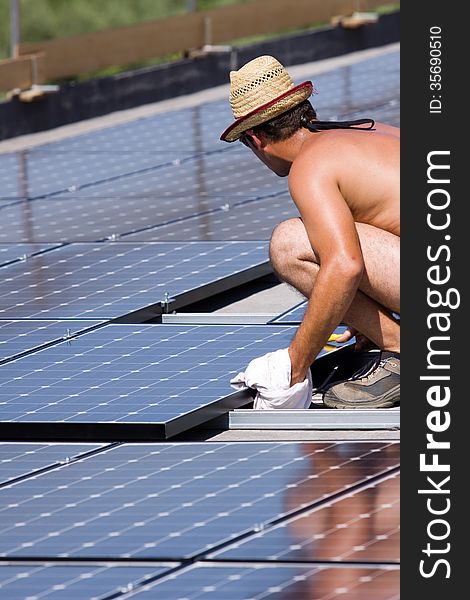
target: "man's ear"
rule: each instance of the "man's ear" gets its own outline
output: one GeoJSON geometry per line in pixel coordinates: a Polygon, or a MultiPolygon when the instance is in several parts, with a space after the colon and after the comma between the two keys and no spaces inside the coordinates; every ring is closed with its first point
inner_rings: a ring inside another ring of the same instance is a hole
{"type": "Polygon", "coordinates": [[[262,149],[267,145],[267,141],[263,135],[258,133],[256,133],[252,130],[249,130],[245,132],[245,133],[250,136],[253,141],[253,143],[257,149],[262,149]]]}

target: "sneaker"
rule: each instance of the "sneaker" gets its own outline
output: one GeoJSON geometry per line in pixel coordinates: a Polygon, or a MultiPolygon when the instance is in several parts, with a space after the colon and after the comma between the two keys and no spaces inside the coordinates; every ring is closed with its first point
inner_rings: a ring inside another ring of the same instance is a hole
{"type": "Polygon", "coordinates": [[[380,361],[373,366],[369,372],[358,378],[334,384],[328,387],[323,397],[323,401],[326,407],[343,409],[364,408],[389,408],[400,404],[400,355],[392,352],[382,352],[380,361]]]}

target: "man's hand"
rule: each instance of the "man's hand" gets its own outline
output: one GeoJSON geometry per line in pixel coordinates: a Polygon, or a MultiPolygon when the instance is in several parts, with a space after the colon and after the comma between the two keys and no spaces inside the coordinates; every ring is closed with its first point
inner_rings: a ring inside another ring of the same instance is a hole
{"type": "Polygon", "coordinates": [[[356,338],[355,351],[366,351],[377,348],[375,344],[365,336],[355,329],[349,326],[342,334],[335,339],[335,342],[341,343],[345,343],[352,339],[355,335],[356,338]]]}

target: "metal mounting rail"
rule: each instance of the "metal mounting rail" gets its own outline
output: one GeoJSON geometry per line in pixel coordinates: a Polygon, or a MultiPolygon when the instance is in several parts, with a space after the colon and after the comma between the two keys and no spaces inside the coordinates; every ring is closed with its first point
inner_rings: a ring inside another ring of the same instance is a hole
{"type": "Polygon", "coordinates": [[[375,430],[380,429],[395,430],[400,428],[400,409],[357,409],[351,410],[317,409],[307,410],[268,410],[236,409],[229,412],[228,417],[228,429],[260,430],[264,429],[271,430],[318,430],[322,429],[339,430],[375,430]]]}

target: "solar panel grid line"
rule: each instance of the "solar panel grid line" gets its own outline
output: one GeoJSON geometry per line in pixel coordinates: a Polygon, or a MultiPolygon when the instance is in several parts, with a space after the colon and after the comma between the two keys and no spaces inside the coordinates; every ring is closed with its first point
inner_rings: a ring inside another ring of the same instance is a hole
{"type": "Polygon", "coordinates": [[[52,320],[48,321],[14,320],[6,321],[0,320],[0,366],[15,360],[45,349],[65,340],[69,342],[77,335],[94,330],[105,325],[107,322],[78,320],[70,321],[62,321],[52,320]],[[10,335],[7,330],[13,330],[10,335]],[[75,331],[72,327],[78,327],[75,331]]]}
{"type": "MultiPolygon", "coordinates": [[[[226,334],[222,334],[204,342],[198,345],[189,347],[178,354],[179,357],[192,350],[198,350],[205,346],[207,342],[212,342],[222,338],[226,334]]],[[[82,355],[91,352],[97,348],[104,349],[108,346],[114,345],[116,339],[112,339],[111,341],[103,343],[103,345],[94,347],[85,351],[82,355]]],[[[167,361],[170,361],[177,355],[169,355],[157,362],[160,364],[167,361]]],[[[131,337],[139,333],[132,330],[127,336],[125,334],[120,340],[131,337]]],[[[120,356],[104,363],[105,364],[111,364],[120,360],[123,357],[120,356]]],[[[64,364],[75,359],[73,355],[72,356],[61,361],[60,364],[64,364]]],[[[178,331],[173,336],[168,333],[168,341],[181,335],[178,331]]],[[[138,353],[140,349],[137,349],[124,356],[129,357],[138,353]]],[[[97,364],[88,371],[100,368],[103,364],[97,364]]],[[[117,380],[125,378],[128,375],[125,373],[115,379],[117,380]]],[[[176,372],[169,378],[174,378],[179,377],[180,373],[176,372]]],[[[152,366],[154,366],[151,364],[137,371],[140,372],[152,366]]],[[[194,365],[187,371],[196,369],[201,365],[194,365]]],[[[34,370],[26,374],[26,377],[34,374],[34,370]]],[[[42,389],[39,387],[32,390],[33,393],[42,389]]],[[[209,360],[209,362],[215,362],[218,357],[209,360]]],[[[49,367],[54,369],[55,363],[49,367]]],[[[159,340],[158,340],[155,345],[157,348],[159,340]]],[[[84,335],[89,332],[84,332],[83,335],[84,335]]]]}
{"type": "MultiPolygon", "coordinates": [[[[294,480],[296,489],[310,479],[297,470],[312,457],[322,453],[337,452],[338,444],[318,444],[305,455],[292,454],[293,445],[257,442],[237,446],[238,450],[233,459],[233,444],[196,444],[190,449],[168,445],[132,461],[112,462],[112,468],[99,467],[97,460],[103,463],[104,452],[87,462],[86,477],[76,476],[78,462],[61,473],[66,476],[58,479],[59,471],[39,478],[41,494],[25,498],[23,493],[12,505],[4,496],[5,508],[0,511],[10,517],[2,529],[4,545],[10,537],[13,544],[3,556],[23,558],[41,557],[45,560],[51,558],[37,551],[28,554],[28,549],[38,544],[48,544],[55,539],[60,540],[57,556],[62,558],[83,557],[105,560],[118,556],[127,559],[156,558],[163,560],[180,560],[184,558],[198,558],[236,541],[296,512],[282,502],[282,494],[287,490],[283,468],[298,474],[294,480]],[[269,485],[268,495],[256,491],[249,504],[252,515],[245,525],[237,524],[241,509],[247,511],[245,504],[234,503],[232,510],[223,499],[228,494],[238,496],[237,488],[251,489],[280,476],[283,486],[269,485]],[[135,488],[145,489],[164,474],[178,472],[182,475],[173,484],[171,476],[166,486],[141,496],[135,488]],[[267,512],[262,521],[258,521],[258,504],[277,496],[276,514],[267,512]],[[214,526],[210,539],[204,533],[212,524],[218,525],[221,519],[231,523],[232,531],[220,535],[220,527],[214,526]],[[136,474],[128,476],[116,486],[114,473],[131,468],[134,461],[136,474]],[[233,482],[228,474],[236,468],[248,469],[246,477],[233,482]],[[78,526],[89,541],[73,546],[78,526]],[[127,533],[132,541],[124,553],[117,548],[127,533]],[[173,515],[178,525],[177,532],[162,523],[173,515]],[[152,459],[150,471],[137,468],[146,459],[152,459]],[[120,493],[128,500],[123,504],[112,499],[120,493]],[[180,549],[172,555],[165,547],[173,548],[175,540],[180,549]],[[47,514],[42,513],[40,508],[32,510],[36,502],[47,508],[47,514]],[[20,512],[21,530],[15,522],[14,512],[20,512]],[[97,489],[93,482],[99,483],[104,476],[110,483],[104,483],[97,489]],[[111,521],[104,530],[99,520],[107,519],[111,521]],[[192,539],[195,526],[202,540],[192,539]],[[110,547],[111,555],[102,555],[102,548],[110,547]],[[147,532],[159,531],[157,539],[150,533],[150,544],[147,532]],[[95,504],[95,511],[87,510],[91,501],[95,504]],[[125,512],[131,511],[135,516],[125,519],[125,512]],[[138,531],[145,533],[139,546],[138,531]],[[21,544],[25,531],[29,541],[21,544]],[[284,445],[284,459],[278,456],[284,445]],[[155,462],[154,455],[158,457],[159,465],[152,467],[155,462]],[[172,499],[176,494],[180,501],[175,504],[172,499]],[[57,482],[50,485],[51,474],[57,482]],[[103,510],[96,506],[99,498],[103,510]],[[194,511],[199,504],[203,512],[194,511]],[[44,518],[52,523],[44,526],[44,518]],[[53,500],[57,494],[64,499],[53,500]],[[191,494],[184,494],[184,490],[192,490],[191,494]],[[45,529],[37,529],[35,522],[45,529]],[[90,498],[89,489],[95,490],[90,498]],[[276,458],[271,454],[277,449],[276,458]],[[71,495],[73,502],[66,500],[71,495]],[[62,545],[67,538],[67,547],[62,545]],[[213,537],[215,532],[220,541],[213,537]]],[[[313,475],[320,482],[325,476],[331,477],[331,467],[340,473],[355,468],[365,460],[371,464],[360,476],[364,483],[393,468],[394,459],[372,465],[369,458],[386,451],[387,444],[358,445],[347,461],[334,454],[339,463],[313,475]]],[[[135,457],[136,450],[126,445],[106,452],[111,460],[119,452],[135,457]]],[[[296,505],[303,510],[312,504],[310,497],[304,503],[300,497],[296,505]]],[[[331,493],[322,494],[319,489],[317,501],[327,502],[331,493]]],[[[354,487],[354,483],[348,483],[346,489],[354,487]]]]}
{"type": "MultiPolygon", "coordinates": [[[[180,223],[185,224],[188,220],[197,218],[201,219],[216,216],[232,215],[234,210],[240,212],[242,206],[235,202],[230,203],[231,196],[221,197],[217,195],[199,198],[192,196],[180,196],[161,200],[158,196],[152,195],[147,198],[114,196],[99,198],[76,198],[71,201],[58,198],[38,202],[25,208],[25,203],[12,206],[8,212],[3,214],[5,226],[0,233],[0,241],[22,243],[33,240],[40,242],[57,244],[71,242],[97,242],[118,239],[124,235],[130,235],[160,227],[176,226],[180,223]],[[23,213],[26,209],[29,214],[25,220],[23,213]],[[25,221],[31,224],[26,226],[25,221]]],[[[259,194],[259,197],[250,196],[245,202],[252,202],[269,198],[270,194],[259,194]]]]}
{"type": "MultiPolygon", "coordinates": [[[[89,244],[85,243],[69,244],[48,253],[46,265],[34,261],[28,265],[29,270],[20,269],[13,265],[6,267],[4,282],[3,291],[0,295],[0,317],[5,318],[102,318],[109,320],[132,315],[133,319],[147,320],[162,313],[161,302],[165,300],[165,292],[174,297],[186,293],[184,301],[193,302],[190,291],[200,299],[205,294],[211,294],[214,287],[218,292],[239,282],[243,283],[270,272],[270,267],[266,242],[253,242],[233,241],[216,243],[217,242],[156,242],[89,244]],[[55,301],[47,306],[48,298],[55,301]],[[39,289],[39,295],[35,295],[35,289],[39,289]],[[166,270],[169,276],[163,279],[166,270]],[[79,293],[83,287],[85,295],[79,293]],[[61,298],[68,301],[60,303],[61,298]]],[[[179,298],[179,307],[184,302],[179,298]]]]}
{"type": "Polygon", "coordinates": [[[87,444],[77,444],[73,445],[67,444],[42,444],[33,442],[28,444],[18,444],[7,442],[0,442],[0,463],[3,473],[0,483],[0,489],[8,485],[12,485],[29,478],[37,476],[60,466],[68,465],[78,460],[92,456],[98,452],[117,446],[120,442],[105,445],[87,444]],[[9,466],[15,470],[15,466],[14,461],[18,461],[31,459],[31,455],[35,455],[36,463],[28,467],[22,468],[19,464],[15,472],[11,472],[7,480],[4,470],[9,466]],[[22,454],[17,455],[12,458],[4,458],[5,450],[12,451],[19,447],[23,448],[28,447],[33,449],[25,449],[22,454]],[[54,455],[48,460],[47,455],[49,450],[54,451],[54,455]],[[43,453],[46,453],[46,457],[42,459],[43,453]],[[39,453],[42,457],[37,461],[39,453]],[[26,470],[32,466],[32,470],[26,470]],[[78,455],[73,453],[78,451],[78,455]]]}
{"type": "Polygon", "coordinates": [[[382,565],[399,563],[399,510],[400,500],[396,487],[390,487],[390,484],[399,486],[399,468],[390,473],[376,476],[371,481],[363,483],[340,494],[334,495],[312,507],[282,520],[261,531],[225,547],[222,551],[209,553],[207,559],[226,560],[273,562],[347,563],[378,564],[382,565]],[[374,525],[380,519],[380,529],[373,535],[369,531],[374,525]],[[341,512],[342,505],[348,506],[344,514],[335,517],[331,511],[341,512]],[[369,506],[369,499],[378,497],[381,503],[369,506]],[[325,545],[322,550],[320,544],[325,545]]]}
{"type": "Polygon", "coordinates": [[[129,174],[125,177],[109,178],[101,182],[96,182],[81,186],[77,185],[72,186],[66,191],[55,192],[34,200],[34,204],[41,200],[43,201],[61,198],[65,200],[96,199],[118,196],[133,198],[159,197],[163,200],[191,196],[196,196],[203,199],[231,197],[252,198],[269,191],[287,190],[286,183],[275,178],[260,163],[254,162],[244,150],[238,147],[230,147],[228,151],[212,153],[210,164],[204,155],[199,155],[193,159],[182,161],[178,159],[157,169],[144,169],[142,173],[129,174]],[[245,180],[239,180],[236,175],[243,170],[246,176],[245,180]]]}
{"type": "MultiPolygon", "coordinates": [[[[398,105],[397,92],[397,86],[394,82],[398,73],[398,52],[386,57],[380,57],[368,60],[358,66],[349,67],[336,70],[316,79],[316,87],[321,93],[315,98],[315,102],[317,110],[324,110],[328,112],[323,116],[339,118],[343,115],[351,114],[351,110],[361,110],[361,107],[368,106],[383,107],[381,108],[375,108],[373,116],[377,119],[381,113],[388,118],[387,115],[392,117],[392,121],[396,120],[393,113],[398,105]],[[356,92],[357,87],[350,84],[353,79],[360,87],[361,93],[356,92]],[[335,115],[332,111],[336,111],[335,115]]],[[[155,149],[155,139],[160,139],[161,136],[155,136],[155,130],[152,125],[145,130],[142,123],[140,124],[139,135],[135,137],[136,127],[128,126],[125,130],[127,135],[134,136],[134,141],[129,145],[128,139],[123,147],[123,152],[132,152],[134,148],[141,148],[145,146],[146,142],[142,145],[142,136],[147,137],[151,143],[149,148],[155,149]]],[[[109,128],[104,135],[102,132],[89,139],[90,152],[97,151],[91,139],[101,139],[104,144],[103,149],[105,148],[113,151],[116,156],[121,155],[116,150],[116,144],[121,143],[119,131],[122,131],[118,128],[109,128]],[[114,138],[111,143],[110,136],[114,138]]],[[[197,128],[193,131],[198,140],[201,135],[203,141],[208,139],[209,129],[214,126],[213,116],[215,111],[217,111],[227,103],[220,101],[202,109],[201,115],[206,112],[211,116],[210,125],[205,125],[204,118],[199,125],[203,125],[204,129],[197,128]]],[[[132,196],[136,197],[143,194],[141,190],[149,189],[148,197],[155,196],[155,190],[159,189],[163,195],[169,197],[174,193],[169,190],[159,185],[154,190],[152,186],[141,182],[136,182],[138,189],[131,191],[132,196]]],[[[89,239],[95,240],[113,239],[113,236],[118,236],[122,233],[116,225],[109,230],[103,227],[98,227],[95,235],[89,239]]],[[[59,222],[56,227],[59,228],[50,239],[63,241],[67,239],[68,232],[64,222],[61,226],[59,222]]],[[[119,195],[126,194],[126,190],[133,187],[135,183],[130,183],[129,185],[125,184],[123,188],[118,190],[117,186],[113,192],[119,195]]],[[[226,155],[237,159],[238,155],[245,165],[245,159],[242,154],[231,148],[225,151],[232,150],[232,155],[226,155]]],[[[215,189],[219,189],[218,196],[225,195],[226,189],[222,186],[216,184],[215,189]]],[[[8,227],[8,239],[13,241],[13,229],[8,227]]],[[[64,147],[73,147],[77,145],[74,141],[68,141],[64,147]]],[[[76,230],[74,231],[79,236],[75,239],[83,239],[84,233],[76,230]]],[[[127,231],[140,229],[140,226],[125,227],[127,231]]],[[[19,232],[15,232],[16,237],[23,236],[22,239],[26,239],[25,233],[19,232]]],[[[82,139],[78,143],[78,149],[86,147],[81,144],[87,141],[82,139]]],[[[194,207],[188,208],[188,212],[193,214],[198,212],[194,207]]],[[[264,184],[260,182],[265,180],[264,174],[259,180],[258,189],[264,184]]],[[[188,193],[196,188],[190,186],[185,188],[183,185],[182,189],[186,189],[188,193]]],[[[228,177],[227,179],[230,185],[234,185],[232,181],[235,177],[228,177]]],[[[235,175],[237,170],[246,171],[238,165],[233,174],[235,175]]],[[[155,122],[151,119],[145,122],[147,126],[155,122]]],[[[62,144],[52,146],[63,150],[62,144]]],[[[211,164],[214,175],[218,169],[211,164]]],[[[204,160],[202,154],[198,154],[200,162],[204,160]]],[[[167,119],[168,123],[173,127],[172,119],[167,119]]],[[[36,217],[36,224],[41,217],[39,213],[36,217]]],[[[47,239],[43,232],[40,239],[47,239]]],[[[175,152],[180,144],[178,142],[175,146],[175,152]]],[[[247,175],[246,179],[249,180],[253,175],[247,175]]],[[[70,186],[74,189],[81,185],[70,186]]],[[[227,113],[227,107],[221,111],[227,113]]],[[[49,155],[52,153],[47,151],[43,153],[49,155]]],[[[104,196],[101,192],[95,196],[104,196]]],[[[177,128],[175,128],[175,134],[179,133],[177,128]]],[[[111,189],[108,185],[108,196],[111,189]]],[[[236,163],[237,160],[232,160],[231,163],[236,163]]],[[[204,190],[198,188],[198,193],[204,190]]],[[[39,234],[36,226],[35,233],[39,234]]],[[[209,181],[210,187],[214,182],[210,183],[210,178],[209,181]]],[[[89,226],[84,229],[90,230],[89,226]]],[[[41,154],[41,150],[36,153],[41,154]]],[[[225,176],[222,170],[222,176],[225,176]]],[[[72,196],[75,192],[71,192],[72,196]]]]}
{"type": "MultiPolygon", "coordinates": [[[[195,527],[192,525],[187,527],[187,528],[180,531],[180,534],[190,533],[194,528],[195,527]]],[[[169,491],[169,489],[164,489],[160,491],[160,492],[152,494],[153,498],[161,494],[163,494],[167,491],[169,491]]],[[[232,463],[229,463],[223,467],[229,469],[231,465],[235,465],[237,461],[232,461],[232,463]]],[[[221,489],[214,493],[213,495],[217,495],[225,492],[227,488],[225,489],[221,489]]],[[[180,485],[190,484],[193,480],[189,478],[186,482],[184,480],[180,485]]],[[[153,520],[159,519],[158,515],[148,521],[147,520],[146,526],[147,525],[153,520]]],[[[100,539],[95,540],[95,543],[99,543],[101,541],[105,541],[107,537],[103,537],[100,541],[100,539]]],[[[168,539],[170,538],[161,538],[158,543],[164,543],[168,539]]],[[[132,483],[137,483],[139,479],[137,479],[133,481],[131,480],[128,485],[132,485],[132,483]]],[[[133,524],[127,528],[128,532],[134,528],[134,524],[133,524]]],[[[176,463],[169,468],[176,468],[178,465],[183,463],[176,463]]],[[[167,516],[171,515],[171,509],[167,511],[166,512],[165,516],[167,516]]],[[[173,510],[175,512],[181,509],[179,506],[176,506],[173,510]]],[[[201,497],[198,501],[202,502],[206,501],[206,498],[201,497]]],[[[202,477],[208,476],[212,473],[211,472],[210,470],[202,477]]],[[[204,522],[207,523],[205,524],[210,523],[211,519],[211,517],[204,522]]],[[[125,528],[121,530],[124,534],[126,532],[126,528],[125,528]]],[[[65,533],[65,530],[59,532],[59,535],[65,533]]],[[[93,520],[99,517],[92,517],[91,520],[93,520]]],[[[243,481],[241,481],[240,484],[243,484],[243,481]]],[[[138,547],[137,551],[141,550],[138,547]]],[[[195,504],[194,500],[193,502],[193,506],[195,504]]],[[[221,468],[219,467],[218,466],[217,470],[221,468]]],[[[280,465],[280,468],[282,468],[282,465],[280,465]]],[[[153,473],[148,474],[151,476],[152,474],[153,473]]],[[[218,517],[213,517],[213,519],[214,519],[218,517]]],[[[110,513],[113,511],[109,511],[110,513]]],[[[196,558],[197,560],[197,557],[193,557],[196,558]]],[[[211,471],[214,472],[216,471],[211,471]]]]}
{"type": "Polygon", "coordinates": [[[140,566],[128,566],[108,564],[96,565],[60,564],[47,563],[43,564],[18,565],[11,564],[0,564],[0,593],[4,593],[9,600],[38,600],[45,597],[57,600],[64,600],[64,595],[71,600],[103,600],[120,597],[124,594],[145,584],[155,581],[160,574],[173,572],[177,566],[170,564],[160,564],[140,566]]]}
{"type": "MultiPolygon", "coordinates": [[[[82,267],[82,269],[88,269],[93,270],[93,268],[99,265],[101,261],[99,261],[92,264],[87,264],[82,267]]],[[[17,276],[12,278],[7,278],[6,281],[14,281],[15,279],[20,280],[23,278],[23,273],[17,276]]],[[[17,305],[24,306],[25,304],[32,303],[37,299],[35,298],[28,301],[15,304],[17,305]]],[[[69,286],[61,287],[62,291],[72,290],[74,283],[69,286]]],[[[58,276],[58,278],[65,277],[72,275],[70,271],[62,273],[64,274],[58,276]]],[[[56,292],[56,290],[52,291],[44,297],[40,297],[41,300],[50,296],[52,297],[56,292]]],[[[112,288],[105,289],[95,292],[95,294],[104,293],[112,288]]],[[[91,279],[96,280],[101,279],[105,277],[106,273],[99,276],[91,279]]],[[[19,294],[27,288],[20,288],[13,291],[19,294]]],[[[64,261],[59,258],[56,264],[58,264],[65,261],[64,261]]],[[[41,313],[34,313],[30,316],[37,316],[41,313]]],[[[77,301],[83,299],[83,297],[77,297],[77,301]]],[[[125,285],[126,281],[121,284],[114,284],[117,285],[125,285]]],[[[83,256],[87,254],[86,252],[84,255],[77,255],[79,256],[83,256]]],[[[124,271],[125,267],[120,270],[124,271]]],[[[40,287],[40,283],[36,284],[40,287]]],[[[55,266],[54,263],[50,266],[55,266]]],[[[94,251],[92,249],[90,253],[94,251]]],[[[90,311],[84,311],[87,312],[92,312],[90,311]]]]}
{"type": "Polygon", "coordinates": [[[269,324],[288,323],[297,323],[301,322],[307,306],[308,302],[307,300],[302,300],[297,304],[290,308],[285,311],[271,320],[269,324]]]}
{"type": "Polygon", "coordinates": [[[43,254],[66,245],[65,243],[50,244],[20,243],[0,243],[0,267],[6,266],[10,264],[22,261],[27,261],[29,258],[43,254]]]}
{"type": "Polygon", "coordinates": [[[289,598],[316,600],[339,600],[346,597],[356,597],[365,600],[399,600],[399,569],[387,567],[360,569],[352,567],[293,565],[281,565],[271,566],[249,562],[243,566],[236,564],[227,566],[217,564],[195,563],[169,575],[164,574],[153,583],[143,585],[129,593],[122,596],[122,600],[152,598],[157,594],[169,600],[208,600],[214,598],[215,592],[227,600],[285,600],[289,598]]]}
{"type": "Polygon", "coordinates": [[[158,234],[158,229],[173,225],[186,224],[195,219],[217,214],[219,213],[226,214],[232,210],[237,208],[244,207],[248,205],[252,205],[256,207],[256,203],[268,199],[281,197],[285,195],[285,191],[282,190],[277,192],[271,192],[257,196],[257,197],[234,202],[231,204],[227,203],[221,206],[217,207],[193,214],[172,219],[156,224],[149,225],[133,231],[123,233],[118,237],[123,238],[127,236],[139,234],[155,230],[158,234]]]}
{"type": "MultiPolygon", "coordinates": [[[[219,586],[225,580],[218,577],[222,570],[233,574],[227,578],[227,583],[239,582],[243,585],[243,577],[250,570],[263,570],[268,572],[264,582],[270,587],[265,588],[270,594],[283,591],[284,586],[269,586],[272,575],[269,571],[270,567],[259,563],[249,563],[241,567],[235,562],[221,565],[214,561],[194,563],[194,565],[163,563],[152,565],[126,567],[118,564],[108,564],[98,565],[47,563],[43,565],[26,564],[18,565],[8,563],[0,566],[0,589],[4,590],[10,600],[23,600],[30,590],[36,595],[26,597],[30,600],[45,596],[62,599],[65,592],[68,598],[82,600],[86,592],[88,600],[111,600],[117,598],[134,598],[141,591],[154,590],[161,583],[176,581],[176,589],[166,592],[165,598],[181,598],[178,577],[186,577],[194,568],[206,572],[211,585],[202,587],[194,586],[190,593],[195,593],[199,599],[199,593],[216,591],[217,582],[213,580],[215,575],[219,580],[219,586]],[[88,596],[91,593],[100,595],[88,596]],[[121,582],[116,585],[116,580],[121,582]]],[[[287,571],[291,575],[285,578],[285,587],[297,581],[304,581],[327,570],[331,572],[331,578],[345,570],[344,566],[289,564],[278,563],[277,568],[287,571]]],[[[365,565],[368,574],[357,577],[356,585],[371,582],[390,568],[365,565]]],[[[337,588],[338,596],[328,595],[328,599],[340,597],[348,590],[337,588]]],[[[228,597],[246,600],[248,596],[237,595],[228,597]]],[[[350,581],[354,584],[354,569],[348,566],[352,576],[350,581]]],[[[394,595],[387,596],[387,600],[399,597],[394,595]]],[[[371,596],[360,596],[367,599],[371,596]]]]}
{"type": "MultiPolygon", "coordinates": [[[[135,175],[141,175],[152,172],[159,169],[172,166],[179,166],[188,162],[201,158],[201,154],[207,157],[223,152],[227,152],[231,148],[220,148],[215,150],[195,153],[193,153],[188,156],[179,156],[178,158],[170,160],[166,159],[162,164],[162,162],[149,166],[140,168],[95,180],[87,183],[79,183],[70,185],[64,188],[40,194],[27,195],[27,200],[32,201],[50,198],[69,192],[74,192],[92,187],[100,184],[118,181],[127,177],[135,175]]],[[[168,152],[161,150],[159,151],[167,157],[168,152]]],[[[158,154],[158,150],[154,148],[152,155],[158,154]]],[[[4,155],[0,155],[0,160],[4,159],[4,155]]],[[[109,156],[109,151],[106,151],[106,156],[109,156]]],[[[85,155],[90,158],[90,152],[85,155]]],[[[78,151],[74,151],[73,154],[76,155],[78,151]]],[[[45,151],[41,148],[40,153],[45,151]]],[[[35,153],[38,154],[38,150],[36,150],[35,153]]]]}

